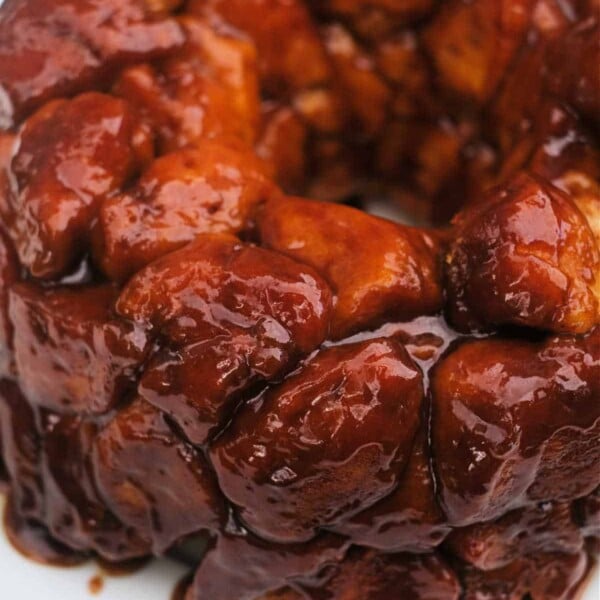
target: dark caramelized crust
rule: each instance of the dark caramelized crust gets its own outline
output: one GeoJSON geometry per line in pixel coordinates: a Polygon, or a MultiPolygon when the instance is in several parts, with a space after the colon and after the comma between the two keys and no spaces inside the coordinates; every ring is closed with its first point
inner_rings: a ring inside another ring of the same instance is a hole
{"type": "Polygon", "coordinates": [[[16,547],[40,561],[73,564],[95,555],[112,562],[173,553],[186,555],[196,570],[185,600],[573,600],[599,546],[600,434],[600,3],[594,0],[0,0],[0,478],[8,489],[7,532],[16,547]],[[394,213],[419,228],[370,214],[394,213]]]}

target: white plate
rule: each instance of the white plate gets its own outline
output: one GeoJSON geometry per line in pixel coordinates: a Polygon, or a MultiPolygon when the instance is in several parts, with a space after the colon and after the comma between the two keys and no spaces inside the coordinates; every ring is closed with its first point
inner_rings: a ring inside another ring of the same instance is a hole
{"type": "MultiPolygon", "coordinates": [[[[77,568],[56,568],[43,566],[25,559],[11,547],[2,530],[0,534],[0,598],[6,600],[169,600],[176,585],[186,574],[187,570],[183,566],[168,560],[155,561],[136,574],[116,577],[104,574],[98,566],[92,562],[77,568]],[[96,594],[90,593],[90,580],[99,575],[103,584],[102,590],[96,594]]],[[[586,590],[579,600],[600,600],[600,571],[597,569],[586,590]]],[[[3,510],[3,501],[0,496],[0,510],[3,510]]]]}

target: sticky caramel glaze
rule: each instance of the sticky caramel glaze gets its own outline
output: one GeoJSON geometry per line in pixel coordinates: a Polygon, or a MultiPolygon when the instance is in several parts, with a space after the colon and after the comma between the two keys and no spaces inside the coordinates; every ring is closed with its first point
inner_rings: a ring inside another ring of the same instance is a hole
{"type": "Polygon", "coordinates": [[[449,318],[461,331],[511,324],[529,326],[556,332],[585,333],[600,322],[600,252],[588,223],[571,198],[539,178],[523,173],[490,192],[486,198],[460,212],[453,220],[456,228],[446,259],[446,270],[449,318]]]}
{"type": "Polygon", "coordinates": [[[316,87],[332,77],[332,70],[319,36],[317,29],[304,2],[297,0],[267,0],[268,10],[264,10],[266,4],[261,0],[192,0],[187,8],[190,12],[236,28],[247,33],[255,44],[258,52],[259,66],[263,87],[266,91],[276,94],[282,91],[293,92],[316,87]],[[294,44],[279,44],[277,38],[295,33],[294,44]],[[297,68],[303,64],[305,69],[297,68]],[[279,35],[273,36],[274,30],[279,35]]]}
{"type": "MultiPolygon", "coordinates": [[[[29,545],[27,529],[29,525],[33,528],[32,539],[51,540],[75,553],[86,555],[93,551],[114,562],[148,555],[147,545],[134,531],[126,529],[110,512],[99,495],[89,461],[91,449],[97,426],[78,417],[61,417],[42,411],[32,409],[13,382],[2,380],[0,384],[0,410],[2,429],[2,452],[7,464],[11,481],[10,498],[14,513],[19,515],[19,524],[14,533],[16,538],[25,537],[24,544],[29,545]]],[[[44,561],[44,548],[38,559],[44,561]]],[[[34,553],[34,548],[29,548],[28,554],[34,553]]],[[[53,546],[51,541],[43,543],[53,546]]]]}
{"type": "Polygon", "coordinates": [[[285,543],[309,541],[320,528],[333,527],[384,497],[398,484],[398,476],[407,464],[418,425],[423,393],[422,376],[402,346],[391,340],[373,340],[330,348],[318,352],[280,385],[274,387],[241,409],[234,421],[212,446],[211,456],[222,489],[227,497],[240,508],[240,517],[251,530],[265,538],[285,543]],[[271,507],[267,514],[263,509],[266,505],[271,507]]]}
{"type": "Polygon", "coordinates": [[[3,522],[6,533],[12,545],[24,556],[41,564],[64,567],[74,566],[85,562],[88,558],[59,543],[49,535],[48,531],[42,526],[34,522],[26,522],[18,510],[14,508],[13,502],[9,495],[5,510],[3,522]]]}
{"type": "Polygon", "coordinates": [[[451,529],[436,497],[435,484],[430,467],[430,455],[428,439],[428,419],[421,425],[407,465],[399,479],[396,489],[382,500],[334,528],[339,533],[348,536],[354,543],[386,552],[428,553],[440,545],[451,529]]]}
{"type": "Polygon", "coordinates": [[[92,455],[99,426],[80,417],[63,417],[41,412],[41,450],[39,467],[44,489],[45,502],[44,523],[53,537],[71,548],[84,553],[93,551],[108,561],[129,561],[149,554],[148,542],[144,539],[141,532],[125,525],[110,511],[100,491],[93,469],[92,455]]]}
{"type": "Polygon", "coordinates": [[[490,571],[482,571],[465,568],[462,573],[464,600],[521,600],[526,597],[535,600],[573,600],[581,582],[587,572],[588,558],[584,551],[576,554],[540,554],[521,560],[516,561],[501,569],[490,571]]]}
{"type": "Polygon", "coordinates": [[[356,548],[351,550],[346,559],[337,566],[332,566],[323,575],[324,584],[316,588],[308,584],[285,588],[259,596],[256,600],[329,600],[341,598],[349,600],[387,600],[391,598],[417,598],[427,600],[459,600],[461,588],[455,574],[443,560],[435,554],[418,556],[403,554],[381,554],[356,548]]]}
{"type": "Polygon", "coordinates": [[[302,358],[319,346],[328,335],[332,300],[328,286],[312,269],[276,253],[243,243],[230,235],[200,235],[194,243],[151,264],[135,276],[124,289],[117,303],[117,311],[124,317],[150,327],[166,342],[162,351],[155,354],[140,382],[140,395],[171,416],[193,444],[202,445],[220,429],[250,386],[281,377],[302,358]]]}
{"type": "Polygon", "coordinates": [[[82,3],[71,0],[6,0],[3,5],[0,26],[0,128],[7,128],[18,122],[28,113],[50,99],[105,85],[111,74],[125,63],[160,56],[181,46],[185,38],[178,24],[168,16],[168,2],[145,0],[94,0],[82,3]]]}
{"type": "MultiPolygon", "coordinates": [[[[257,51],[257,68],[262,99],[262,124],[257,147],[259,154],[268,157],[275,167],[278,182],[288,190],[305,191],[311,176],[315,173],[315,186],[319,188],[319,197],[332,199],[341,197],[355,188],[356,182],[351,181],[350,163],[362,161],[361,150],[345,150],[340,137],[350,139],[361,136],[350,129],[359,122],[352,122],[347,99],[351,94],[344,97],[329,50],[324,40],[318,24],[312,18],[306,2],[302,0],[212,0],[188,2],[187,9],[190,13],[208,22],[217,29],[233,30],[239,36],[252,41],[257,51]],[[294,41],[281,44],[284,39],[294,41]]],[[[369,69],[361,69],[364,81],[370,82],[372,75],[369,69]]]]}
{"type": "Polygon", "coordinates": [[[354,549],[340,565],[332,569],[333,574],[322,588],[313,591],[308,588],[308,596],[316,600],[334,598],[346,598],[350,600],[360,600],[367,598],[374,600],[386,600],[392,597],[405,598],[417,598],[425,600],[435,600],[442,598],[449,600],[458,600],[461,592],[460,583],[452,571],[436,554],[416,556],[397,554],[378,554],[373,551],[354,549]]]}
{"type": "Polygon", "coordinates": [[[88,585],[88,589],[91,595],[97,595],[101,593],[104,587],[104,578],[100,575],[95,575],[89,580],[88,585]]]}
{"type": "Polygon", "coordinates": [[[256,142],[260,120],[260,93],[257,69],[257,51],[252,42],[227,28],[218,29],[199,19],[184,14],[178,18],[186,36],[186,44],[183,50],[162,61],[137,65],[124,70],[115,83],[114,92],[134,105],[156,132],[159,152],[163,154],[187,147],[194,147],[208,139],[237,140],[249,146],[256,142]]]}
{"type": "Polygon", "coordinates": [[[39,470],[40,444],[37,432],[36,416],[21,394],[17,386],[7,380],[0,380],[0,417],[2,454],[6,463],[11,484],[4,516],[4,522],[7,534],[12,544],[23,554],[29,558],[45,564],[64,565],[78,564],[86,557],[56,540],[43,524],[43,516],[45,500],[43,496],[43,486],[39,470]]]}
{"type": "Polygon", "coordinates": [[[0,226],[0,377],[7,377],[12,370],[12,341],[13,327],[9,318],[8,309],[9,291],[12,284],[18,279],[19,273],[19,264],[11,242],[0,226]]]}
{"type": "Polygon", "coordinates": [[[598,267],[600,156],[597,135],[597,0],[326,0],[85,1],[7,0],[0,12],[0,129],[0,182],[0,284],[0,363],[0,443],[9,478],[15,542],[42,558],[62,547],[114,561],[163,553],[208,532],[212,544],[187,595],[195,600],[426,598],[452,600],[461,594],[473,600],[570,600],[587,564],[580,547],[597,539],[598,387],[598,267]],[[459,215],[445,231],[408,228],[351,209],[284,196],[277,188],[313,190],[319,198],[347,199],[349,191],[373,191],[373,178],[423,217],[459,215]]]}
{"type": "Polygon", "coordinates": [[[585,337],[555,337],[536,343],[519,340],[489,339],[465,342],[445,357],[435,368],[432,380],[432,436],[433,460],[443,507],[452,525],[464,525],[497,518],[507,511],[534,501],[557,500],[569,501],[589,493],[598,486],[598,472],[600,424],[600,328],[585,337]]]}
{"type": "Polygon", "coordinates": [[[538,554],[577,554],[583,549],[585,530],[578,527],[570,504],[549,502],[509,512],[495,521],[473,525],[453,531],[445,542],[446,546],[453,555],[481,570],[492,571],[505,567],[515,560],[523,556],[534,556],[538,554]]]}
{"type": "Polygon", "coordinates": [[[43,487],[39,471],[40,443],[35,412],[23,396],[17,384],[3,378],[0,382],[0,425],[2,429],[1,439],[2,445],[2,454],[6,464],[11,483],[11,496],[14,510],[25,520],[35,520],[42,521],[44,508],[43,487]]]}
{"type": "Polygon", "coordinates": [[[224,521],[224,502],[204,456],[189,444],[182,442],[166,421],[165,415],[142,399],[136,399],[129,407],[120,411],[99,433],[93,442],[92,465],[100,493],[107,505],[122,522],[140,535],[155,555],[162,555],[177,542],[189,535],[205,531],[215,533],[224,521]],[[176,495],[172,490],[180,490],[176,495]]]}
{"type": "Polygon", "coordinates": [[[90,230],[103,199],[117,192],[151,160],[153,153],[151,134],[125,102],[107,95],[90,92],[69,100],[58,100],[48,103],[25,122],[15,142],[14,153],[10,166],[12,182],[2,217],[14,242],[22,264],[36,277],[53,279],[63,275],[79,261],[89,247],[90,230]]]}
{"type": "Polygon", "coordinates": [[[235,526],[234,532],[220,536],[214,546],[206,555],[196,572],[193,583],[186,596],[186,600],[230,600],[234,597],[238,600],[255,600],[263,594],[284,587],[288,581],[296,579],[308,582],[320,582],[321,572],[343,560],[350,544],[344,538],[325,533],[310,542],[301,544],[272,545],[235,526]]]}
{"type": "Polygon", "coordinates": [[[334,346],[380,338],[395,338],[403,345],[421,369],[423,376],[425,391],[429,390],[429,374],[431,369],[455,342],[465,336],[454,330],[442,315],[422,316],[406,322],[387,323],[370,331],[365,331],[343,339],[334,341],[328,341],[324,342],[325,347],[334,346]]]}
{"type": "Polygon", "coordinates": [[[138,372],[150,350],[151,340],[142,328],[120,318],[112,311],[119,291],[111,285],[74,286],[45,289],[32,283],[20,283],[12,287],[10,294],[10,316],[15,329],[14,342],[15,361],[24,394],[33,405],[44,407],[58,413],[85,415],[106,413],[118,403],[129,390],[134,389],[138,372]]]}
{"type": "Polygon", "coordinates": [[[242,234],[251,228],[257,207],[270,198],[280,196],[279,190],[269,179],[267,165],[241,144],[203,140],[191,148],[168,154],[155,161],[126,195],[109,198],[102,204],[96,229],[94,253],[97,262],[111,279],[123,281],[151,262],[184,246],[203,233],[221,233],[242,234]]]}
{"type": "Polygon", "coordinates": [[[349,207],[293,198],[269,201],[259,216],[259,236],[264,245],[314,267],[328,281],[337,297],[334,309],[331,337],[335,339],[347,336],[357,331],[378,326],[383,320],[407,320],[419,314],[435,313],[442,308],[441,274],[437,262],[441,244],[438,237],[413,228],[395,224],[349,207]]]}

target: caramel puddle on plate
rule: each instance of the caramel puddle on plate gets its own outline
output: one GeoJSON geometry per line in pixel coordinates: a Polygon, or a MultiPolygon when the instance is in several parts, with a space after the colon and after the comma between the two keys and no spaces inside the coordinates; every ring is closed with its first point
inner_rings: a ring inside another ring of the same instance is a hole
{"type": "Polygon", "coordinates": [[[118,563],[113,563],[107,562],[97,557],[91,559],[98,565],[100,572],[92,576],[88,583],[88,589],[91,595],[97,595],[101,594],[105,586],[105,581],[107,577],[121,577],[131,575],[144,568],[149,564],[150,558],[135,559],[118,563]]]}
{"type": "Polygon", "coordinates": [[[98,574],[94,576],[89,580],[88,585],[89,592],[93,595],[97,595],[101,593],[104,587],[104,581],[103,576],[98,574]]]}

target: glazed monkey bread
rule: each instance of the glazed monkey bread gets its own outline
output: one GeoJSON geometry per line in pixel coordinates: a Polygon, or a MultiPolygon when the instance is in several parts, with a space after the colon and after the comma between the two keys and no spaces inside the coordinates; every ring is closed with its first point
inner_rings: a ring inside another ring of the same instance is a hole
{"type": "Polygon", "coordinates": [[[5,0],[0,10],[0,436],[8,503],[6,525],[16,547],[41,560],[72,563],[94,554],[111,563],[183,550],[198,537],[209,540],[207,553],[196,557],[186,600],[572,600],[600,544],[600,6],[595,0],[5,0]],[[409,227],[367,213],[373,197],[399,207],[423,227],[409,227]]]}

